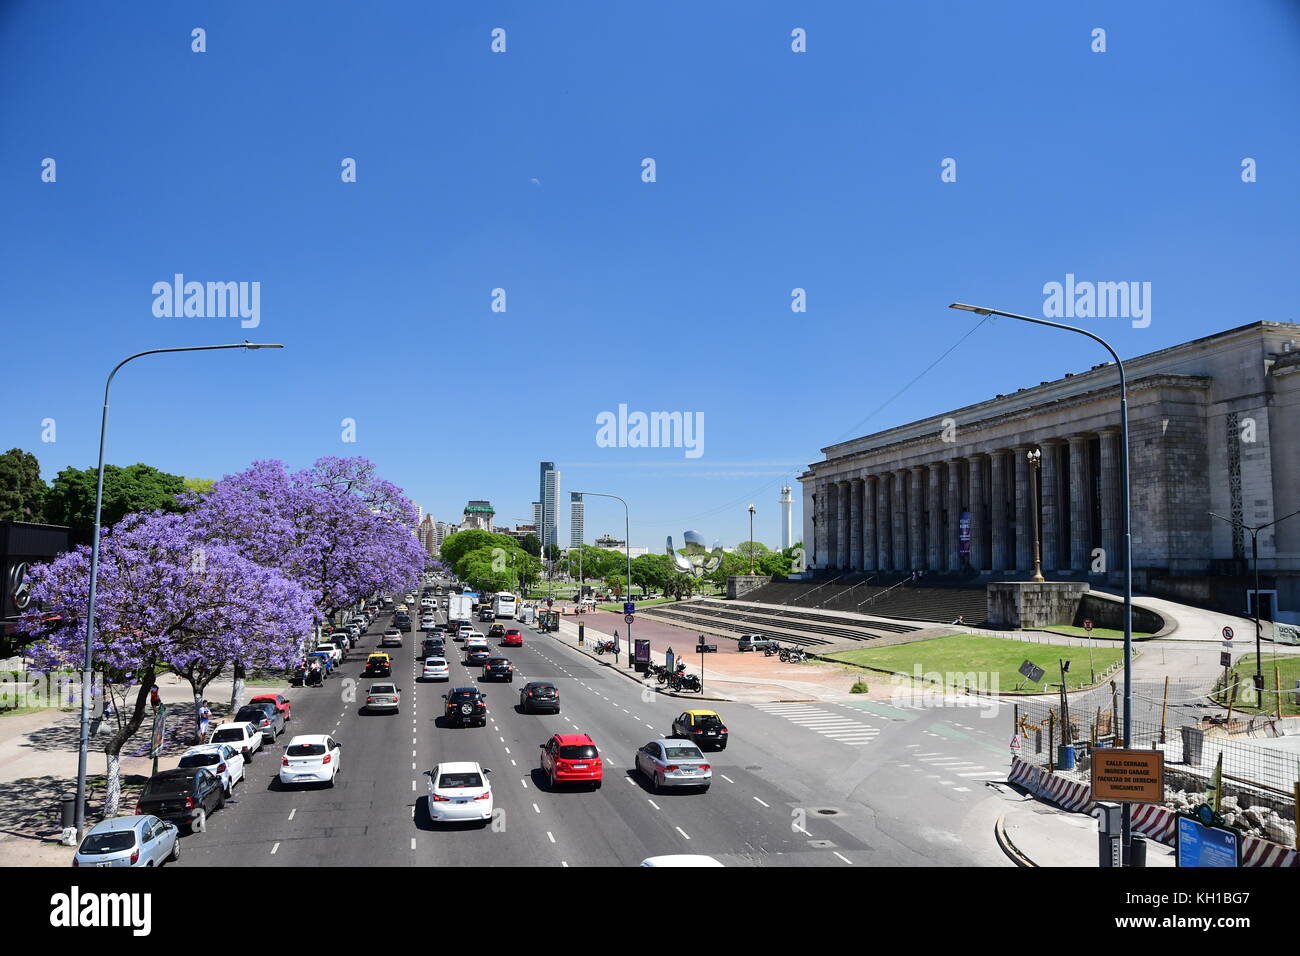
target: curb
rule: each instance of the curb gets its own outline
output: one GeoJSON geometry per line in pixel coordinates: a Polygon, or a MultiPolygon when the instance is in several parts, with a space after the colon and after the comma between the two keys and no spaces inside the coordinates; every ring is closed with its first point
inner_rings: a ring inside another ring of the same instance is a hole
{"type": "Polygon", "coordinates": [[[994,825],[994,835],[1000,847],[1004,852],[1017,866],[1025,868],[1035,868],[1039,866],[1029,858],[1014,844],[1006,833],[1004,824],[1005,814],[999,816],[994,825]]]}

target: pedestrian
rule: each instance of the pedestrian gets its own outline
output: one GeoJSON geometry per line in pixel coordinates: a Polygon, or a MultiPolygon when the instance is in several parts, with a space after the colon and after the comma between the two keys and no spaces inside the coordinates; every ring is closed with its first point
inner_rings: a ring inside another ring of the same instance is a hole
{"type": "Polygon", "coordinates": [[[957,618],[950,624],[954,625],[964,625],[965,623],[963,614],[959,614],[957,618]]]}
{"type": "Polygon", "coordinates": [[[198,715],[199,721],[199,742],[202,743],[207,739],[211,714],[212,713],[205,700],[201,699],[199,703],[198,715]]]}
{"type": "Polygon", "coordinates": [[[160,693],[158,685],[154,683],[150,691],[150,702],[153,713],[156,713],[161,704],[160,693]]]}

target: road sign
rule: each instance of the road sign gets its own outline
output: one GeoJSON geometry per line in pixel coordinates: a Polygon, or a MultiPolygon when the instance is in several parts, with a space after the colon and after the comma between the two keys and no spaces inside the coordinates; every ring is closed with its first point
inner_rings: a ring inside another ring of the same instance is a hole
{"type": "Polygon", "coordinates": [[[1013,754],[1017,754],[1022,748],[1022,737],[1018,734],[1013,734],[1010,739],[1010,748],[1013,754]]]}
{"type": "Polygon", "coordinates": [[[1220,657],[1220,666],[1227,668],[1231,666],[1231,652],[1227,651],[1222,651],[1220,657]]]}
{"type": "Polygon", "coordinates": [[[636,609],[635,603],[630,601],[624,603],[624,615],[630,615],[634,614],[636,609]]]}
{"type": "Polygon", "coordinates": [[[1094,623],[1092,619],[1084,619],[1083,626],[1086,631],[1091,632],[1094,627],[1094,623]]]}
{"type": "Polygon", "coordinates": [[[634,614],[630,613],[626,613],[624,617],[625,623],[629,624],[629,625],[634,623],[634,614]]]}
{"type": "Polygon", "coordinates": [[[1224,626],[1222,630],[1222,636],[1225,641],[1231,641],[1235,635],[1231,626],[1224,626]]]}
{"type": "Polygon", "coordinates": [[[1045,673],[1043,669],[1034,664],[1030,660],[1025,660],[1019,668],[1019,672],[1029,680],[1034,683],[1040,683],[1045,673]]]}
{"type": "Polygon", "coordinates": [[[1159,751],[1127,750],[1120,748],[1095,748],[1092,752],[1091,783],[1093,800],[1122,802],[1163,804],[1165,799],[1163,778],[1164,754],[1159,751]]]}
{"type": "Polygon", "coordinates": [[[1176,867],[1220,867],[1235,868],[1240,866],[1240,842],[1238,833],[1227,828],[1207,826],[1192,817],[1179,816],[1177,820],[1176,843],[1176,867]]]}

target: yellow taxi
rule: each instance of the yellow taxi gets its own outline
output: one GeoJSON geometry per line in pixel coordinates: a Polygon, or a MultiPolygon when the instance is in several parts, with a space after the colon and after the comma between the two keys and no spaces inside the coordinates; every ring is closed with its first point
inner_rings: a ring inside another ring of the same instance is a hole
{"type": "Polygon", "coordinates": [[[391,658],[389,654],[380,652],[368,654],[364,676],[380,676],[387,677],[391,676],[391,658]]]}
{"type": "Polygon", "coordinates": [[[671,736],[688,739],[697,745],[702,750],[710,748],[724,751],[728,741],[728,729],[718,713],[712,710],[697,709],[683,712],[673,722],[671,736]]]}

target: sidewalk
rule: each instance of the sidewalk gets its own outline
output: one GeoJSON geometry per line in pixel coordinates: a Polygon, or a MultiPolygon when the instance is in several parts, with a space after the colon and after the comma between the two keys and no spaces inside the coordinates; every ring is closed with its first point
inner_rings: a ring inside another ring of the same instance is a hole
{"type": "MultiPolygon", "coordinates": [[[[1088,815],[1060,810],[1027,795],[1024,800],[1012,803],[999,820],[1000,828],[995,828],[995,838],[1008,857],[1022,866],[1097,868],[1099,863],[1098,821],[1088,815]]],[[[1147,868],[1173,867],[1175,862],[1173,848],[1151,840],[1147,840],[1147,868]]]]}

